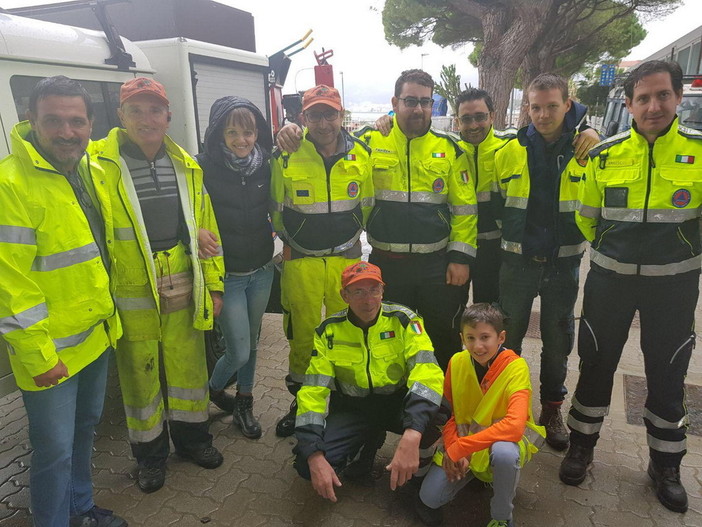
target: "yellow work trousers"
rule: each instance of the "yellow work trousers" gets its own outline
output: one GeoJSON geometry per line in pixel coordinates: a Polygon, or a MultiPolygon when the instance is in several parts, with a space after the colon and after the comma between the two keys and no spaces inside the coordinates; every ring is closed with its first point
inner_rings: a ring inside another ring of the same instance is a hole
{"type": "Polygon", "coordinates": [[[342,271],[348,266],[361,260],[359,258],[351,259],[339,256],[307,257],[284,261],[281,283],[281,301],[284,314],[284,329],[290,345],[288,381],[300,385],[309,364],[313,347],[314,331],[322,320],[322,308],[324,307],[326,317],[347,307],[340,294],[342,271]]]}
{"type": "MultiPolygon", "coordinates": [[[[122,339],[118,342],[116,357],[130,440],[131,444],[155,441],[163,432],[165,416],[164,393],[167,398],[168,420],[186,424],[205,423],[208,419],[208,374],[205,355],[204,332],[193,328],[194,305],[191,300],[189,307],[160,316],[160,340],[132,341],[122,339]],[[166,386],[162,388],[160,373],[160,361],[162,361],[166,386]]],[[[191,262],[181,244],[170,250],[153,253],[157,275],[166,276],[191,270],[191,262]]],[[[174,443],[178,449],[178,440],[173,436],[174,443]]]]}

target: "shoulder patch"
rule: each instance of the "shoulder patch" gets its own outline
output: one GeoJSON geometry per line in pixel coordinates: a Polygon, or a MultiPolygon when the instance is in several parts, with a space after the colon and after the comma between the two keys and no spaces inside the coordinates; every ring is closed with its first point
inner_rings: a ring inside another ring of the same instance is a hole
{"type": "Polygon", "coordinates": [[[331,324],[344,322],[347,318],[347,308],[334,314],[327,318],[317,327],[315,331],[317,335],[321,337],[327,327],[331,324]]]}
{"type": "Polygon", "coordinates": [[[631,129],[621,132],[617,134],[602,141],[596,145],[590,150],[588,155],[593,159],[598,156],[601,152],[614,145],[623,142],[631,136],[631,129]]]}

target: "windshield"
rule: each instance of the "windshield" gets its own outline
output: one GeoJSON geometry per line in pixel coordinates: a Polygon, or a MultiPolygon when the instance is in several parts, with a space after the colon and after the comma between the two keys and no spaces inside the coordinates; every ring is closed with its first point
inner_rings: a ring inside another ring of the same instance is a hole
{"type": "Polygon", "coordinates": [[[682,101],[678,108],[677,112],[680,118],[680,123],[685,126],[696,129],[702,130],[702,93],[698,94],[684,94],[682,101]]]}

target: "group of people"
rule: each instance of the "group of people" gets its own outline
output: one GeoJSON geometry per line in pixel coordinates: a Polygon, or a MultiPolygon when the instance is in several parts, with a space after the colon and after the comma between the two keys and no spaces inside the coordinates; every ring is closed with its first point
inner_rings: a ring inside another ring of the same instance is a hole
{"type": "Polygon", "coordinates": [[[12,154],[0,163],[0,327],[27,411],[33,455],[30,476],[31,503],[35,526],[124,527],[128,522],[93,502],[90,465],[94,430],[102,413],[109,352],[114,349],[139,489],[152,493],[164,485],[171,440],[178,455],[210,470],[224,462],[208,431],[208,401],[229,412],[245,437],[256,440],[263,432],[252,411],[257,341],[273,278],[273,230],[283,241],[281,292],[284,332],[290,344],[288,388],[295,399],[275,427],[278,437],[296,436],[294,467],[320,495],[333,501],[343,479],[370,484],[375,455],[390,431],[401,435],[389,466],[391,489],[406,485],[416,490],[416,511],[427,525],[441,524],[441,509],[473,476],[494,484],[490,526],[513,526],[513,504],[520,469],[545,441],[556,450],[567,450],[558,475],[569,486],[584,482],[611,397],[613,378],[635,311],[639,311],[648,394],[644,416],[650,453],[649,473],[661,504],[679,513],[687,510],[687,494],[679,479],[687,422],[683,383],[695,341],[694,324],[702,250],[700,236],[702,134],[680,126],[674,111],[682,96],[682,73],[676,64],[652,60],[632,71],[625,83],[626,103],[635,120],[631,130],[604,141],[585,123],[586,108],[570,99],[566,80],[551,74],[538,75],[524,94],[531,124],[518,131],[494,131],[494,107],[488,92],[469,87],[456,101],[459,138],[431,129],[434,81],[422,70],[407,70],[397,80],[392,101],[394,116],[350,135],[342,126],[344,111],[337,89],[319,84],[303,94],[302,128],[289,124],[278,134],[276,150],[266,118],[253,103],[233,95],[217,100],[211,110],[202,153],[192,157],[168,137],[169,100],[161,83],[138,77],[121,86],[119,116],[122,126],[91,143],[92,102],[78,82],[60,76],[40,80],[30,97],[28,119],[12,130],[12,154]],[[580,375],[565,428],[561,415],[568,359],[574,343],[574,313],[580,261],[589,241],[591,254],[578,340],[580,375]],[[529,368],[521,352],[535,296],[541,296],[540,416],[533,419],[529,368]],[[208,376],[204,335],[217,317],[227,348],[208,376]],[[368,262],[362,260],[361,237],[364,231],[372,248],[368,262]],[[236,396],[224,390],[236,375],[236,396]],[[467,307],[469,282],[473,284],[473,305],[467,307]]]}

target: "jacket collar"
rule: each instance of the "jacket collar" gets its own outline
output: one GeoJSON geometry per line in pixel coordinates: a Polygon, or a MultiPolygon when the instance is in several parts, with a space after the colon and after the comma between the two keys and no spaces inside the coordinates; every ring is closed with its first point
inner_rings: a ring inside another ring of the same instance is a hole
{"type": "MultiPolygon", "coordinates": [[[[100,148],[97,152],[98,155],[106,157],[113,160],[118,160],[120,155],[119,150],[124,143],[129,140],[124,129],[117,127],[111,130],[105,139],[100,142],[100,148]]],[[[195,160],[183,149],[178,145],[167,135],[163,138],[166,151],[170,156],[183,164],[188,168],[198,168],[199,166],[195,160]]]]}
{"type": "MultiPolygon", "coordinates": [[[[11,153],[39,170],[61,174],[53,165],[40,154],[32,143],[26,139],[32,130],[29,121],[22,121],[14,126],[11,132],[11,153]]],[[[85,154],[80,160],[79,164],[85,161],[86,157],[85,154]]]]}

